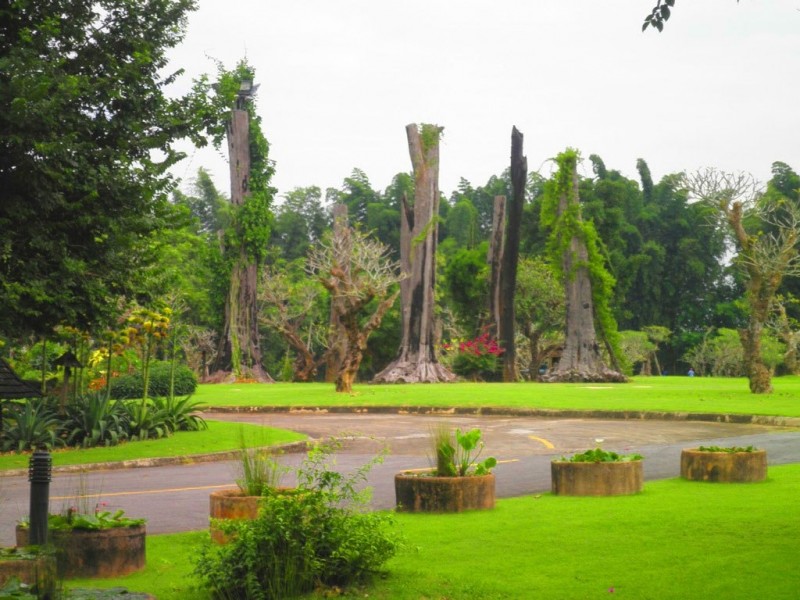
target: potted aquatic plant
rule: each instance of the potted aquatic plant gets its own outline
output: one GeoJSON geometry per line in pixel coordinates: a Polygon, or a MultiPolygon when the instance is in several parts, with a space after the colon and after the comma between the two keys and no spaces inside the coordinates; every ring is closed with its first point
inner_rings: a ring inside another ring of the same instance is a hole
{"type": "Polygon", "coordinates": [[[568,457],[562,457],[551,462],[551,472],[552,494],[557,495],[584,496],[604,496],[637,494],[643,490],[643,477],[642,456],[638,454],[620,454],[597,447],[568,457]]]}
{"type": "Polygon", "coordinates": [[[765,480],[767,475],[767,451],[752,446],[740,447],[699,446],[701,447],[681,450],[681,477],[688,480],[713,482],[734,483],[760,482],[765,480]]]}
{"type": "Polygon", "coordinates": [[[495,504],[495,477],[491,470],[498,464],[494,456],[478,461],[484,447],[479,428],[464,432],[443,425],[431,434],[435,464],[433,469],[422,471],[406,471],[395,475],[396,502],[398,510],[413,512],[457,512],[474,509],[492,509],[495,504]]]}
{"type": "Polygon", "coordinates": [[[224,543],[229,539],[220,529],[214,526],[214,519],[255,519],[258,513],[260,499],[267,493],[278,488],[284,469],[280,466],[271,450],[263,448],[248,448],[243,446],[240,451],[239,460],[239,475],[236,480],[237,487],[219,490],[211,493],[210,498],[211,538],[218,543],[224,543]]]}
{"type": "MultiPolygon", "coordinates": [[[[114,512],[104,509],[106,503],[98,503],[93,513],[70,507],[60,514],[49,514],[48,519],[48,540],[55,548],[58,575],[65,578],[86,577],[109,578],[129,574],[145,567],[145,519],[127,517],[122,509],[114,512]]],[[[16,544],[21,548],[29,546],[29,519],[23,519],[16,527],[16,544]]]]}

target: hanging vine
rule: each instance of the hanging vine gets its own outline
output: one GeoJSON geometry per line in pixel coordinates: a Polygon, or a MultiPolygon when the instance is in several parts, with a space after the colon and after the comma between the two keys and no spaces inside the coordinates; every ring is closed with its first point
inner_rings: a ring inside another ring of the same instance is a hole
{"type": "Polygon", "coordinates": [[[569,148],[554,159],[559,169],[545,185],[541,213],[542,226],[551,230],[546,247],[548,260],[557,276],[563,281],[566,277],[573,278],[579,268],[586,268],[591,282],[594,318],[598,336],[606,345],[613,363],[622,366],[623,354],[620,350],[620,340],[616,322],[610,307],[616,281],[607,269],[604,258],[607,254],[592,221],[584,222],[581,218],[580,202],[567,202],[561,205],[561,198],[570,198],[577,194],[573,177],[580,155],[577,150],[569,148]],[[575,238],[580,239],[587,249],[588,261],[579,261],[573,255],[572,272],[564,273],[562,257],[570,250],[571,241],[575,238]]]}

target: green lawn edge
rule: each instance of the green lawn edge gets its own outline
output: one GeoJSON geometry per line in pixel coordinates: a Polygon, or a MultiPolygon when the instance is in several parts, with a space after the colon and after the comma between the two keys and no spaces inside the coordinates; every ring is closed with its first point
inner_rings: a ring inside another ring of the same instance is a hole
{"type": "MultiPolygon", "coordinates": [[[[286,430],[254,424],[248,424],[208,420],[208,429],[194,432],[177,432],[167,438],[124,443],[116,446],[81,449],[56,449],[51,454],[54,467],[73,465],[83,465],[141,459],[180,457],[236,450],[241,447],[241,434],[248,446],[264,446],[285,444],[307,439],[305,435],[286,430]]],[[[30,453],[6,453],[0,455],[0,471],[23,469],[28,467],[30,453]]]]}
{"type": "Polygon", "coordinates": [[[418,407],[451,408],[455,407],[600,411],[623,411],[701,413],[800,417],[800,375],[773,378],[774,394],[752,395],[745,378],[715,378],[676,376],[661,377],[634,377],[629,383],[615,384],[471,383],[436,384],[356,385],[352,394],[336,393],[332,384],[320,383],[230,384],[205,384],[198,387],[195,398],[212,407],[366,407],[418,407]]]}
{"type": "MultiPolygon", "coordinates": [[[[444,598],[452,600],[532,598],[573,599],[610,597],[631,600],[703,600],[710,598],[749,600],[753,598],[796,599],[800,584],[800,572],[796,568],[796,543],[800,536],[800,520],[793,518],[800,493],[800,465],[771,466],[767,482],[754,484],[710,484],[671,479],[646,483],[642,494],[623,497],[559,497],[547,494],[500,500],[494,510],[445,515],[396,514],[396,524],[405,539],[403,549],[387,564],[388,574],[361,588],[345,590],[340,597],[405,600],[444,598]]],[[[147,537],[147,567],[142,572],[113,580],[69,581],[69,587],[121,587],[153,594],[161,600],[206,599],[192,575],[192,557],[209,535],[203,531],[147,537]]]]}

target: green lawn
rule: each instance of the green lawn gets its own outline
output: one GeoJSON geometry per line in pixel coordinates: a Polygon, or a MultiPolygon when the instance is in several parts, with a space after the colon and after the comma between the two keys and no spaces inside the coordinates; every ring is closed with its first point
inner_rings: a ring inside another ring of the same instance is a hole
{"type": "MultiPolygon", "coordinates": [[[[178,432],[168,438],[127,443],[116,446],[81,449],[56,450],[52,454],[53,466],[74,465],[148,458],[184,456],[233,450],[240,448],[242,432],[248,445],[272,445],[297,441],[307,437],[290,431],[256,425],[242,424],[214,421],[207,421],[209,429],[196,432],[178,432]]],[[[8,454],[0,454],[0,470],[27,468],[30,454],[8,454]]]]}
{"type": "MultiPolygon", "coordinates": [[[[800,597],[800,572],[797,568],[797,541],[800,537],[800,520],[796,519],[800,484],[800,465],[771,467],[769,481],[758,484],[704,484],[675,479],[648,483],[642,495],[613,498],[568,498],[548,494],[499,501],[496,510],[448,515],[399,514],[396,521],[406,540],[404,549],[388,565],[389,575],[362,589],[351,590],[342,597],[387,600],[477,600],[539,598],[562,600],[593,598],[623,598],[627,600],[704,600],[709,598],[791,600],[800,597]]],[[[74,584],[109,586],[119,585],[155,594],[160,600],[203,599],[203,593],[191,589],[191,555],[206,536],[202,531],[185,534],[148,537],[147,568],[142,572],[122,579],[74,584]]]]}
{"type": "Polygon", "coordinates": [[[673,377],[638,377],[626,384],[599,384],[479,383],[396,385],[356,385],[353,394],[336,394],[332,384],[225,384],[200,386],[194,397],[212,406],[418,406],[444,407],[465,406],[474,407],[485,406],[519,408],[570,409],[586,410],[707,412],[789,416],[800,417],[800,376],[774,378],[775,393],[768,395],[754,395],[749,392],[747,380],[742,378],[673,377]]]}

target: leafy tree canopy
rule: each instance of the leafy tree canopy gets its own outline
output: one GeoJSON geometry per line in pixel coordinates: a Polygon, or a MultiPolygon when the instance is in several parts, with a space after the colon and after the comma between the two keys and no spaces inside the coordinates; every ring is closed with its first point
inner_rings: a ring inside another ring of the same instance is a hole
{"type": "Polygon", "coordinates": [[[87,328],[107,318],[114,304],[108,299],[131,293],[137,286],[136,274],[145,259],[149,233],[166,224],[170,211],[164,210],[170,179],[166,170],[181,157],[173,142],[190,136],[200,146],[205,142],[200,135],[214,112],[200,109],[206,102],[193,94],[173,99],[164,94],[179,72],[165,75],[167,51],[181,42],[188,13],[195,7],[193,0],[15,0],[0,9],[0,190],[0,331],[9,335],[46,331],[61,321],[87,328]]]}

